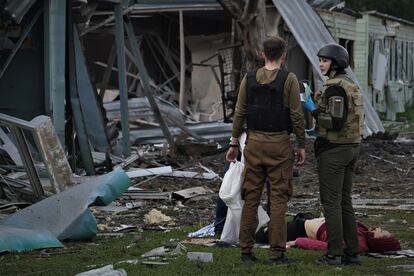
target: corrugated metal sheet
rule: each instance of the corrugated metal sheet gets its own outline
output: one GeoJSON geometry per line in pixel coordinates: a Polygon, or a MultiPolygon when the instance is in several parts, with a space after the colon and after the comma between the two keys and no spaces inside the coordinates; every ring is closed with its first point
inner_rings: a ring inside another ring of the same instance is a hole
{"type": "Polygon", "coordinates": [[[198,0],[194,1],[190,0],[173,0],[175,1],[161,0],[156,1],[148,0],[137,0],[134,4],[131,9],[133,14],[134,13],[162,12],[184,10],[193,11],[219,10],[223,10],[220,4],[215,0],[198,0]]]}
{"type": "MultiPolygon", "coordinates": [[[[328,43],[334,43],[335,41],[325,26],[321,19],[312,8],[305,0],[288,1],[280,0],[273,0],[274,4],[285,21],[297,41],[300,45],[320,78],[322,81],[323,77],[319,70],[319,63],[318,58],[316,55],[318,50],[324,45],[328,43]]],[[[363,93],[364,99],[365,113],[366,113],[364,134],[367,136],[377,132],[384,131],[383,125],[378,116],[366,97],[365,93],[363,93]]],[[[349,75],[357,82],[353,72],[348,68],[349,75]]]]}
{"type": "Polygon", "coordinates": [[[217,1],[215,0],[195,0],[197,1],[191,0],[136,0],[135,3],[136,4],[151,4],[155,5],[166,4],[173,4],[171,5],[180,4],[193,4],[212,3],[217,3],[217,1]]]}
{"type": "MultiPolygon", "coordinates": [[[[197,134],[210,141],[220,142],[221,141],[227,141],[231,135],[232,129],[232,123],[212,122],[201,122],[203,123],[186,124],[189,130],[197,134]]],[[[166,140],[160,128],[140,128],[136,129],[132,128],[130,138],[135,145],[142,144],[146,144],[165,143],[166,140]]],[[[174,137],[176,137],[182,133],[181,128],[169,126],[170,133],[174,137]]]]}

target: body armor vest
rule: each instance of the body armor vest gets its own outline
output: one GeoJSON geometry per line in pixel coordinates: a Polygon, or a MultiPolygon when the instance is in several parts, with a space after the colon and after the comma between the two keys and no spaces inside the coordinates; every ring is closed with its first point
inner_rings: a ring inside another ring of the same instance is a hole
{"type": "Polygon", "coordinates": [[[284,86],[286,80],[289,72],[281,69],[277,74],[275,80],[267,84],[259,84],[256,79],[256,71],[249,72],[247,75],[247,129],[268,132],[273,132],[286,131],[291,132],[291,124],[289,110],[285,107],[283,102],[284,86]]]}
{"type": "Polygon", "coordinates": [[[363,99],[358,87],[358,86],[346,80],[339,78],[334,78],[326,81],[324,90],[320,91],[315,94],[315,101],[320,111],[324,113],[327,109],[328,100],[325,95],[325,90],[331,86],[339,86],[343,88],[347,96],[346,102],[347,116],[345,123],[341,130],[338,131],[330,130],[318,125],[318,136],[326,138],[329,142],[342,144],[349,143],[359,143],[363,134],[364,113],[363,104],[363,99]]]}

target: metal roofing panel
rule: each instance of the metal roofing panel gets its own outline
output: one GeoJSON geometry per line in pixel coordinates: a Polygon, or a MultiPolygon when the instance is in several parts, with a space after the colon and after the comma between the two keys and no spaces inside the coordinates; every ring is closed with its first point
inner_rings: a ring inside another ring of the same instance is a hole
{"type": "MultiPolygon", "coordinates": [[[[319,69],[319,61],[317,55],[318,50],[324,45],[330,43],[335,43],[335,41],[325,26],[321,19],[312,8],[305,0],[288,1],[280,0],[272,0],[277,9],[306,55],[320,78],[320,81],[324,79],[319,69]]],[[[364,92],[363,92],[365,112],[365,136],[369,136],[373,133],[384,131],[384,129],[378,115],[368,100],[364,92]]],[[[347,71],[352,79],[357,83],[358,83],[351,69],[349,67],[347,71]]]]}
{"type": "Polygon", "coordinates": [[[138,4],[151,4],[155,5],[164,4],[181,4],[185,3],[190,4],[211,3],[215,3],[218,1],[214,0],[195,0],[197,1],[191,0],[136,0],[135,3],[138,4]]]}
{"type": "Polygon", "coordinates": [[[214,0],[207,0],[201,1],[203,0],[193,1],[186,0],[172,1],[157,1],[139,0],[131,6],[132,13],[138,13],[161,12],[176,11],[180,10],[195,11],[218,10],[222,10],[221,5],[214,0]]]}

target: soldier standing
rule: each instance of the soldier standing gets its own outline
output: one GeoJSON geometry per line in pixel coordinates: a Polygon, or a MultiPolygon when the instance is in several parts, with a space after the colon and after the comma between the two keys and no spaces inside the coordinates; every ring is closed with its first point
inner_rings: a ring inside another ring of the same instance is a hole
{"type": "Polygon", "coordinates": [[[292,194],[292,173],[295,157],[294,152],[290,139],[290,132],[294,132],[298,142],[298,164],[303,164],[305,157],[305,142],[304,117],[300,101],[299,84],[295,75],[281,68],[286,56],[286,43],[281,37],[273,37],[263,42],[265,66],[255,71],[249,72],[242,81],[240,85],[233,126],[232,136],[229,149],[226,156],[227,161],[235,161],[238,153],[238,138],[242,131],[243,124],[247,120],[247,130],[248,136],[244,150],[245,164],[241,194],[242,198],[245,202],[243,206],[240,229],[241,261],[258,261],[252,252],[257,224],[257,213],[266,177],[270,183],[270,195],[271,207],[269,229],[269,237],[270,247],[269,256],[271,264],[288,264],[294,261],[285,256],[286,246],[286,224],[285,217],[288,201],[292,194]]]}
{"type": "Polygon", "coordinates": [[[352,181],[355,164],[359,156],[364,120],[363,99],[358,87],[349,77],[345,70],[349,64],[349,58],[347,50],[338,44],[327,44],[320,49],[318,54],[321,73],[330,78],[325,82],[323,91],[316,92],[314,98],[316,107],[313,103],[312,99],[308,98],[304,105],[316,118],[316,126],[317,138],[315,142],[315,154],[317,158],[317,165],[320,188],[320,198],[326,220],[326,224],[328,248],[326,255],[317,260],[317,264],[326,264],[337,265],[342,263],[349,264],[360,264],[359,251],[357,235],[357,226],[351,198],[352,181]]]}

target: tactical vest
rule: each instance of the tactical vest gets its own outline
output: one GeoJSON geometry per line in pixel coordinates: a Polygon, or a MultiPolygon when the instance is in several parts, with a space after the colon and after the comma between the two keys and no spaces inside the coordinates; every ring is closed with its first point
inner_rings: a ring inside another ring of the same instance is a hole
{"type": "Polygon", "coordinates": [[[320,91],[315,94],[315,100],[319,111],[323,112],[327,110],[327,106],[328,100],[325,95],[326,89],[331,86],[339,86],[343,88],[347,96],[347,116],[345,124],[340,131],[329,130],[319,125],[317,129],[319,136],[326,138],[329,142],[342,144],[347,143],[359,143],[363,134],[364,113],[363,104],[363,99],[358,87],[358,86],[346,80],[339,78],[334,78],[326,81],[324,90],[320,91]]]}
{"type": "Polygon", "coordinates": [[[247,74],[247,129],[267,132],[274,132],[287,131],[290,133],[292,129],[290,119],[289,110],[285,107],[283,102],[284,86],[286,80],[289,72],[281,69],[277,74],[276,79],[267,84],[261,84],[256,81],[256,71],[252,71],[247,74]]]}

